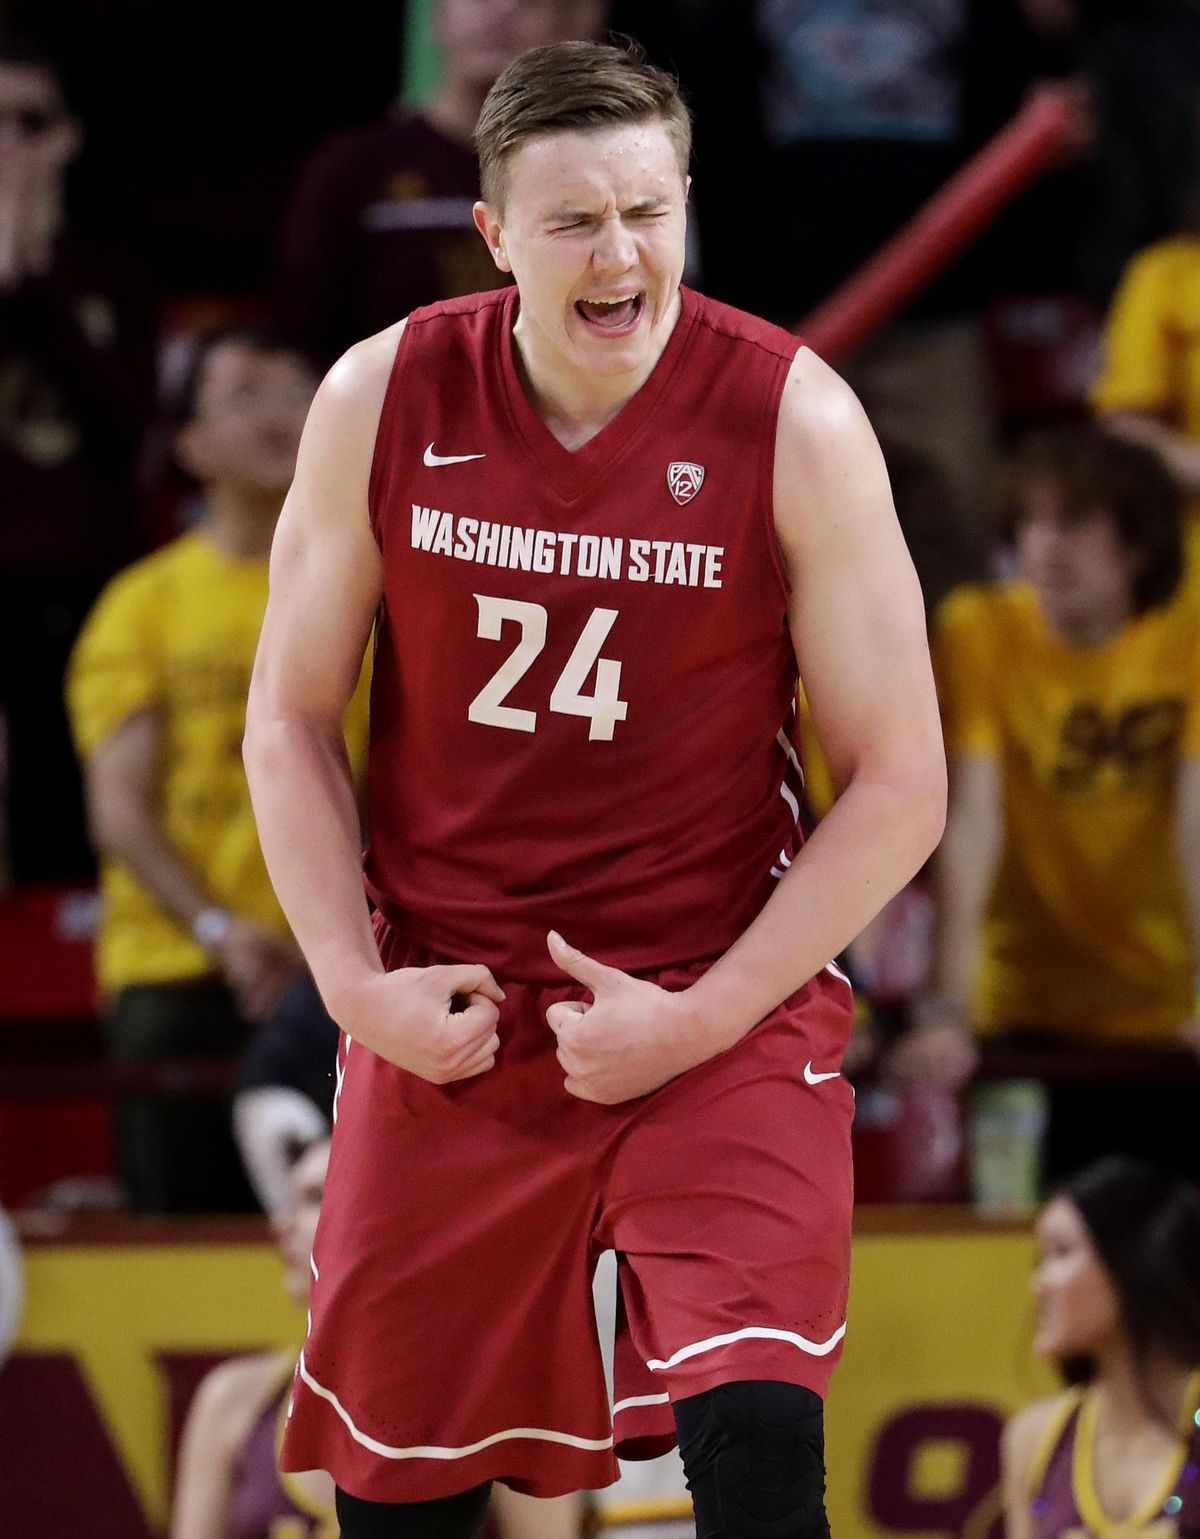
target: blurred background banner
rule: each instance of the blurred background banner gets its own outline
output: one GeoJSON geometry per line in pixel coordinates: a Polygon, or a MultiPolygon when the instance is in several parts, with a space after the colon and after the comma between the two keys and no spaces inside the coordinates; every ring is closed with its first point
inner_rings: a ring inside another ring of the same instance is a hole
{"type": "MultiPolygon", "coordinates": [[[[201,1377],[217,1360],[235,1353],[297,1344],[303,1331],[303,1313],[287,1303],[278,1287],[278,1261],[270,1244],[233,1225],[206,1228],[189,1241],[187,1225],[136,1225],[92,1219],[90,1238],[33,1243],[26,1252],[30,1306],[11,1362],[0,1380],[0,1478],[8,1531],[25,1539],[151,1539],[165,1533],[172,1471],[187,1405],[201,1377]]],[[[858,1539],[998,1539],[998,1434],[1005,1416],[1050,1381],[1029,1362],[1031,1238],[1023,1228],[984,1227],[958,1211],[897,1209],[888,1214],[866,1209],[861,1216],[846,1354],[828,1412],[829,1506],[833,1533],[858,1539]]]]}

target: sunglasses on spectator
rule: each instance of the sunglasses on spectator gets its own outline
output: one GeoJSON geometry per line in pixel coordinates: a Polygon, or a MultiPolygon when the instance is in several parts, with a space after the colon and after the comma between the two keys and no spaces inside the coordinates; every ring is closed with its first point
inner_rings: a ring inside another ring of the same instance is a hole
{"type": "Polygon", "coordinates": [[[54,128],[61,120],[62,114],[58,109],[34,106],[12,108],[0,107],[0,126],[9,123],[15,124],[24,137],[36,137],[54,128]]]}

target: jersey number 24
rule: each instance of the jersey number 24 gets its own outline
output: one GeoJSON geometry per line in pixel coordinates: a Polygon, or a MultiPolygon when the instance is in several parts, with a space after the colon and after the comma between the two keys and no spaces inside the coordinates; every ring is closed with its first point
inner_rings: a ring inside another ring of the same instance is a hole
{"type": "MultiPolygon", "coordinates": [[[[546,646],[548,617],[545,607],[529,602],[476,594],[479,638],[500,641],[505,622],[513,622],[521,628],[517,646],[471,702],[467,715],[472,722],[523,732],[536,731],[537,712],[503,703],[546,646]]],[[[549,709],[556,713],[589,719],[589,740],[612,741],[616,722],[627,719],[627,703],[619,698],[621,662],[598,655],[619,615],[616,609],[594,608],[550,694],[549,709]],[[587,695],[583,689],[594,667],[595,690],[587,695]]]]}

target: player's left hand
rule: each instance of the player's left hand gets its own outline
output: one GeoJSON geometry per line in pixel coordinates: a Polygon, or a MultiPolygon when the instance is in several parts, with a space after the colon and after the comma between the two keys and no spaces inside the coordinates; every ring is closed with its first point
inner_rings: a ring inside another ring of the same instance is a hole
{"type": "Polygon", "coordinates": [[[551,930],[546,943],[555,964],[591,991],[594,1002],[566,1001],[550,1005],[545,1019],[558,1038],[557,1058],[565,1073],[565,1090],[580,1099],[609,1106],[647,1094],[704,1059],[698,1024],[684,994],[670,991],[592,959],[551,930]]]}

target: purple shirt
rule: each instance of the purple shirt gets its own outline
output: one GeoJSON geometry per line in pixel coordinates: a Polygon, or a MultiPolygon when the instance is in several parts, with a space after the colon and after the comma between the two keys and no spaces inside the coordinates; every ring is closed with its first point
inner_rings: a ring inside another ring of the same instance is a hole
{"type": "Polygon", "coordinates": [[[294,1476],[281,1477],[277,1465],[277,1451],[284,1405],[292,1387],[290,1375],[281,1393],[272,1396],[256,1421],[235,1473],[231,1497],[229,1539],[336,1539],[338,1529],[334,1511],[316,1508],[294,1476]]]}
{"type": "Polygon", "coordinates": [[[1076,1400],[1064,1402],[1068,1414],[1053,1421],[1039,1461],[1035,1464],[1031,1507],[1037,1539],[1100,1539],[1119,1532],[1123,1539],[1200,1539],[1200,1431],[1195,1392],[1189,1396],[1189,1433],[1170,1469],[1163,1471],[1159,1488],[1132,1519],[1119,1523],[1105,1515],[1097,1494],[1093,1466],[1096,1402],[1094,1393],[1086,1392],[1076,1400]]]}

